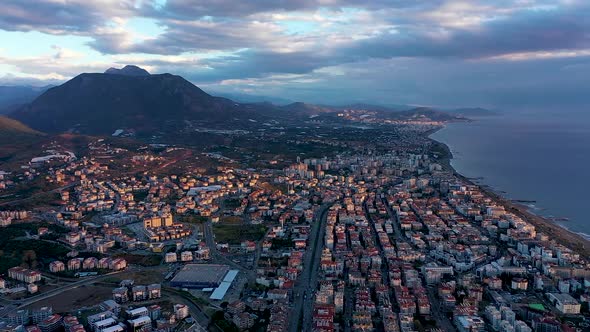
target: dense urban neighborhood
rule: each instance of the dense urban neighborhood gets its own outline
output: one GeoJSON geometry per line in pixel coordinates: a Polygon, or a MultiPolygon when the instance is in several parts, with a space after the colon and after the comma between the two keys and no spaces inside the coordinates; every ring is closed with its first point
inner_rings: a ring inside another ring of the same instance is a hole
{"type": "Polygon", "coordinates": [[[590,332],[590,48],[590,0],[0,0],[0,332],[590,332]]]}

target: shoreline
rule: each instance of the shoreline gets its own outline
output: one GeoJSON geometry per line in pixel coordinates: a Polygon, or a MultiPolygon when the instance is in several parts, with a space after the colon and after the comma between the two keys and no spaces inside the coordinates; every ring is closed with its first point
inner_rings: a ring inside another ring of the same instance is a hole
{"type": "Polygon", "coordinates": [[[488,185],[475,183],[473,180],[461,174],[452,166],[451,162],[454,157],[448,145],[429,137],[445,127],[444,126],[426,133],[426,137],[445,154],[439,157],[439,162],[444,169],[451,172],[457,177],[469,184],[476,186],[486,195],[499,204],[505,207],[507,211],[513,213],[519,217],[535,226],[538,233],[543,233],[551,238],[549,241],[554,241],[569,248],[583,256],[586,260],[590,259],[590,239],[570,230],[566,227],[544,217],[531,212],[529,207],[504,196],[496,191],[488,185]]]}

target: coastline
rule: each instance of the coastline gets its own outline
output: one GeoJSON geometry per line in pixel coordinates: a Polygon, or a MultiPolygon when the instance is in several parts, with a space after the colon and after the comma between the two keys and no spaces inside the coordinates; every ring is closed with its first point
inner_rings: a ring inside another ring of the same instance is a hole
{"type": "Polygon", "coordinates": [[[555,222],[531,212],[529,207],[524,204],[517,202],[503,196],[486,185],[478,184],[458,172],[452,165],[453,154],[448,145],[429,137],[444,127],[432,130],[426,133],[426,137],[434,144],[437,151],[443,151],[443,155],[439,156],[439,161],[442,167],[467,183],[478,187],[486,195],[505,207],[507,211],[513,213],[519,217],[535,226],[538,232],[544,233],[550,237],[550,241],[554,241],[567,247],[578,253],[587,260],[590,259],[590,240],[579,234],[574,232],[555,222]]]}

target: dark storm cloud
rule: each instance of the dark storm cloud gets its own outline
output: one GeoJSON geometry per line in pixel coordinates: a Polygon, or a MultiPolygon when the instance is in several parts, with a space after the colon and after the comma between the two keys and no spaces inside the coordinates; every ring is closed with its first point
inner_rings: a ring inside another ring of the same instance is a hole
{"type": "Polygon", "coordinates": [[[10,31],[38,31],[55,34],[88,34],[96,28],[104,25],[109,18],[115,16],[128,15],[134,11],[134,1],[127,0],[123,1],[111,1],[109,5],[104,5],[98,2],[82,0],[66,1],[26,0],[1,0],[0,5],[0,29],[10,31]]]}
{"type": "Polygon", "coordinates": [[[378,100],[408,103],[451,103],[460,98],[469,104],[508,105],[543,102],[548,104],[563,101],[580,104],[588,101],[584,89],[589,84],[590,68],[587,57],[590,52],[590,2],[571,0],[541,0],[521,1],[499,0],[442,0],[428,1],[406,0],[259,0],[255,1],[211,0],[207,1],[187,0],[68,0],[2,0],[0,4],[0,29],[10,31],[36,31],[63,36],[74,35],[91,37],[89,46],[101,53],[100,60],[89,63],[52,59],[50,63],[41,55],[26,59],[3,57],[4,64],[14,66],[24,73],[69,77],[80,71],[93,71],[109,60],[121,65],[129,59],[154,71],[176,73],[200,84],[260,88],[259,95],[271,88],[277,95],[313,101],[328,99],[378,100]],[[138,30],[143,26],[132,18],[143,18],[161,29],[158,35],[146,36],[140,31],[127,31],[128,26],[138,30]]]}
{"type": "Polygon", "coordinates": [[[179,54],[190,51],[229,50],[251,47],[255,48],[260,47],[275,37],[272,24],[254,23],[242,21],[235,21],[217,20],[215,21],[166,21],[166,32],[154,39],[130,45],[122,49],[121,46],[124,36],[120,35],[109,39],[98,40],[90,45],[103,53],[110,54],[117,54],[122,52],[131,52],[153,54],[179,54]]]}
{"type": "Polygon", "coordinates": [[[341,51],[352,54],[360,57],[388,58],[393,57],[444,57],[453,56],[467,58],[491,57],[514,53],[570,49],[572,50],[590,48],[590,20],[585,19],[590,9],[590,5],[563,10],[523,10],[513,16],[492,20],[474,28],[442,28],[434,29],[430,27],[406,25],[394,32],[385,32],[374,38],[362,41],[341,51]]]}
{"type": "Polygon", "coordinates": [[[223,57],[216,59],[203,61],[209,67],[215,68],[215,72],[205,76],[199,75],[202,77],[206,77],[211,80],[215,80],[237,78],[261,77],[267,74],[304,74],[323,67],[339,64],[339,57],[322,57],[310,52],[277,53],[273,52],[263,52],[245,51],[233,56],[223,57]]]}
{"type": "MultiPolygon", "coordinates": [[[[104,53],[112,54],[130,52],[174,55],[189,52],[220,50],[224,51],[249,50],[215,60],[206,61],[207,65],[216,71],[206,73],[210,79],[220,79],[254,77],[279,73],[300,73],[311,72],[322,67],[367,60],[373,58],[420,57],[456,57],[470,59],[506,56],[514,53],[582,49],[590,48],[590,22],[584,15],[590,11],[590,3],[551,9],[518,9],[508,15],[484,20],[476,26],[446,26],[432,22],[420,22],[424,17],[391,17],[391,23],[396,28],[379,31],[369,38],[344,42],[325,50],[321,45],[321,41],[313,40],[314,36],[283,36],[275,24],[223,18],[204,21],[166,20],[166,32],[154,39],[123,47],[119,36],[105,36],[91,45],[104,53]],[[275,50],[282,43],[294,43],[300,41],[320,45],[315,48],[286,52],[275,50]]],[[[235,7],[247,6],[248,12],[276,9],[293,10],[318,6],[318,1],[275,2],[267,7],[263,2],[245,2],[235,7]]],[[[188,13],[201,10],[201,6],[196,6],[189,1],[168,1],[167,7],[172,12],[181,11],[188,13]]],[[[230,1],[218,1],[211,4],[210,12],[220,11],[230,5],[230,1]]]]}

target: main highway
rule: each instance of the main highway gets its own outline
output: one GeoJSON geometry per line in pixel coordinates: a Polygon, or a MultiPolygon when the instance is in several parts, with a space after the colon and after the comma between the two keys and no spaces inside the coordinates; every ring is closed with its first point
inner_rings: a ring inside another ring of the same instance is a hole
{"type": "Polygon", "coordinates": [[[328,208],[334,203],[321,205],[314,215],[314,221],[310,235],[310,241],[308,249],[304,256],[304,261],[303,270],[295,284],[293,291],[294,301],[290,318],[289,332],[306,331],[310,331],[312,322],[313,298],[314,293],[317,287],[318,279],[318,273],[326,225],[328,208]]]}

